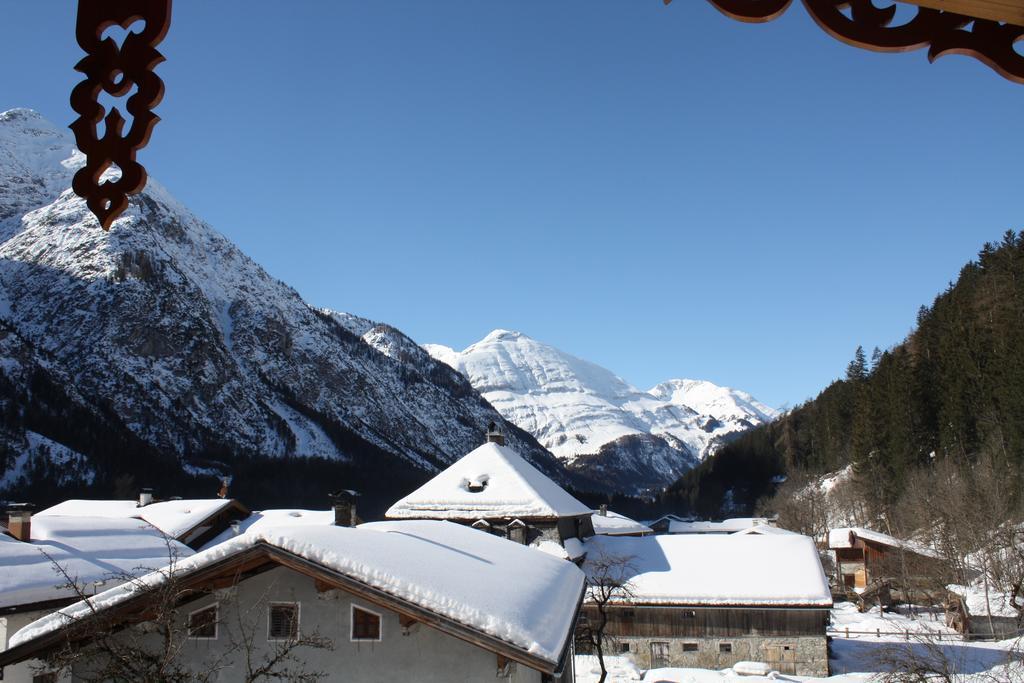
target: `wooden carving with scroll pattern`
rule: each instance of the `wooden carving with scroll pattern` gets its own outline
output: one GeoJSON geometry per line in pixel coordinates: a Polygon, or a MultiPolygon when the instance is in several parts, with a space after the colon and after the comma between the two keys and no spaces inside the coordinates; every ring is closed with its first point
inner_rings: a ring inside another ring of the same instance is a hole
{"type": "Polygon", "coordinates": [[[155,48],[164,38],[169,27],[171,12],[171,0],[79,0],[76,33],[78,43],[87,54],[74,68],[86,76],[71,92],[71,106],[79,116],[70,127],[74,134],[78,148],[85,154],[87,164],[74,175],[72,189],[84,199],[104,230],[128,207],[128,195],[140,192],[146,184],[147,172],[136,160],[136,153],[147,144],[159,117],[151,111],[163,99],[164,85],[153,69],[165,59],[155,48]],[[134,87],[137,91],[126,100],[125,109],[133,119],[126,132],[127,122],[116,106],[107,113],[98,100],[102,92],[116,98],[128,95],[134,87]],[[111,36],[103,37],[104,32],[115,26],[127,29],[140,20],[146,23],[140,32],[128,32],[120,47],[111,36]],[[121,170],[120,178],[100,181],[102,174],[114,165],[121,170]],[[98,134],[98,124],[103,121],[105,125],[103,136],[98,134]]]}
{"type": "MultiPolygon", "coordinates": [[[[941,9],[919,6],[939,1],[912,3],[916,14],[908,21],[893,25],[898,4],[890,1],[886,7],[877,7],[869,0],[803,0],[804,7],[819,26],[835,38],[853,46],[883,52],[903,52],[927,47],[930,62],[946,54],[959,54],[974,57],[1011,81],[1024,84],[1024,56],[1014,49],[1015,43],[1024,39],[1024,27],[1008,22],[959,14],[941,9]]],[[[716,8],[731,18],[748,22],[765,22],[776,18],[786,11],[792,0],[707,0],[716,8]]],[[[667,6],[673,0],[663,0],[667,6]]]]}

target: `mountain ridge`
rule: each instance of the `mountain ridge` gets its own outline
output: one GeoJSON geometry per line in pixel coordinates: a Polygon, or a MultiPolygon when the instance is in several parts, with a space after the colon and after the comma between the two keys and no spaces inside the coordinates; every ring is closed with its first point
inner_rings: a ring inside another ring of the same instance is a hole
{"type": "Polygon", "coordinates": [[[773,419],[778,413],[746,393],[700,380],[675,379],[660,383],[647,392],[638,389],[609,370],[515,331],[497,328],[461,352],[440,344],[422,345],[431,355],[458,370],[505,418],[532,434],[573,471],[586,472],[593,480],[617,480],[637,495],[669,484],[735,434],[773,419]]]}

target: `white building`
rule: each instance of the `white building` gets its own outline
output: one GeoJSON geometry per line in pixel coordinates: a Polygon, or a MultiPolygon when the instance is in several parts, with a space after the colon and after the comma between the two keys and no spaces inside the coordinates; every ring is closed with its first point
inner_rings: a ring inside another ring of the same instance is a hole
{"type": "Polygon", "coordinates": [[[578,559],[582,554],[581,540],[594,535],[591,518],[593,511],[500,441],[500,436],[492,433],[489,438],[494,439],[472,451],[411,493],[394,504],[386,513],[387,519],[433,519],[454,521],[524,544],[539,544],[547,540],[562,545],[571,559],[578,559]]]}
{"type": "MultiPolygon", "coordinates": [[[[132,621],[152,607],[160,588],[168,584],[195,591],[173,611],[173,622],[179,624],[180,663],[193,671],[221,667],[221,680],[235,680],[246,661],[266,662],[286,644],[326,637],[333,649],[295,646],[304,670],[325,673],[325,681],[366,682],[397,680],[427,683],[572,680],[572,636],[584,589],[584,574],[572,564],[460,525],[437,521],[367,523],[356,528],[316,525],[273,527],[246,533],[178,562],[173,568],[147,575],[131,586],[111,589],[38,620],[12,637],[9,650],[0,654],[0,667],[40,657],[66,646],[92,648],[92,626],[121,627],[116,638],[148,643],[147,624],[132,621]]],[[[71,681],[96,664],[82,660],[71,671],[71,681]]]]}

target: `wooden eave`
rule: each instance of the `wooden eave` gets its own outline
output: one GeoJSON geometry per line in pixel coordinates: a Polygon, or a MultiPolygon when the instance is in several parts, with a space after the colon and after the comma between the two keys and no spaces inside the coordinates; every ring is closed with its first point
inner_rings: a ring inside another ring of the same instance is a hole
{"type": "Polygon", "coordinates": [[[1024,0],[906,0],[907,4],[954,13],[966,16],[1024,26],[1024,0]]]}
{"type": "MultiPolygon", "coordinates": [[[[234,585],[246,576],[281,565],[314,579],[318,588],[335,587],[399,614],[401,618],[422,623],[458,639],[467,642],[543,673],[554,674],[563,671],[572,640],[571,633],[566,635],[562,653],[556,663],[528,652],[517,645],[411,603],[397,596],[297,555],[268,544],[261,542],[242,552],[180,576],[184,588],[213,589],[234,585]]],[[[73,622],[74,634],[69,634],[66,626],[0,653],[0,668],[43,655],[64,644],[71,638],[75,643],[88,640],[88,624],[100,618],[123,621],[125,626],[144,620],[152,591],[145,591],[98,613],[86,615],[73,622]]],[[[583,601],[584,593],[582,588],[576,607],[577,614],[583,601]]]]}

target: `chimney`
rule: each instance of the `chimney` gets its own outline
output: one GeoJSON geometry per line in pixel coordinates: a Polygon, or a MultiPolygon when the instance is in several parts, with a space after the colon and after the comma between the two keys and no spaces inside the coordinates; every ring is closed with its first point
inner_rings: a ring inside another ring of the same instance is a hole
{"type": "Polygon", "coordinates": [[[505,440],[503,435],[500,430],[494,422],[491,422],[488,427],[486,438],[488,443],[494,443],[501,446],[505,445],[505,440]]]}
{"type": "Polygon", "coordinates": [[[606,504],[601,504],[599,507],[598,513],[600,516],[607,517],[608,509],[608,505],[606,504]]]}
{"type": "Polygon", "coordinates": [[[140,490],[137,507],[145,507],[153,502],[153,488],[144,488],[140,490]]]}
{"type": "Polygon", "coordinates": [[[335,526],[353,527],[356,526],[356,497],[360,494],[351,490],[341,490],[328,496],[331,498],[334,512],[335,526]]]}
{"type": "Polygon", "coordinates": [[[230,481],[228,477],[223,477],[221,480],[221,486],[217,494],[218,497],[225,500],[228,496],[229,485],[230,481]]]}
{"type": "Polygon", "coordinates": [[[30,542],[31,538],[31,521],[33,505],[22,503],[11,505],[8,509],[8,530],[12,537],[19,541],[26,542],[30,542]]]}

